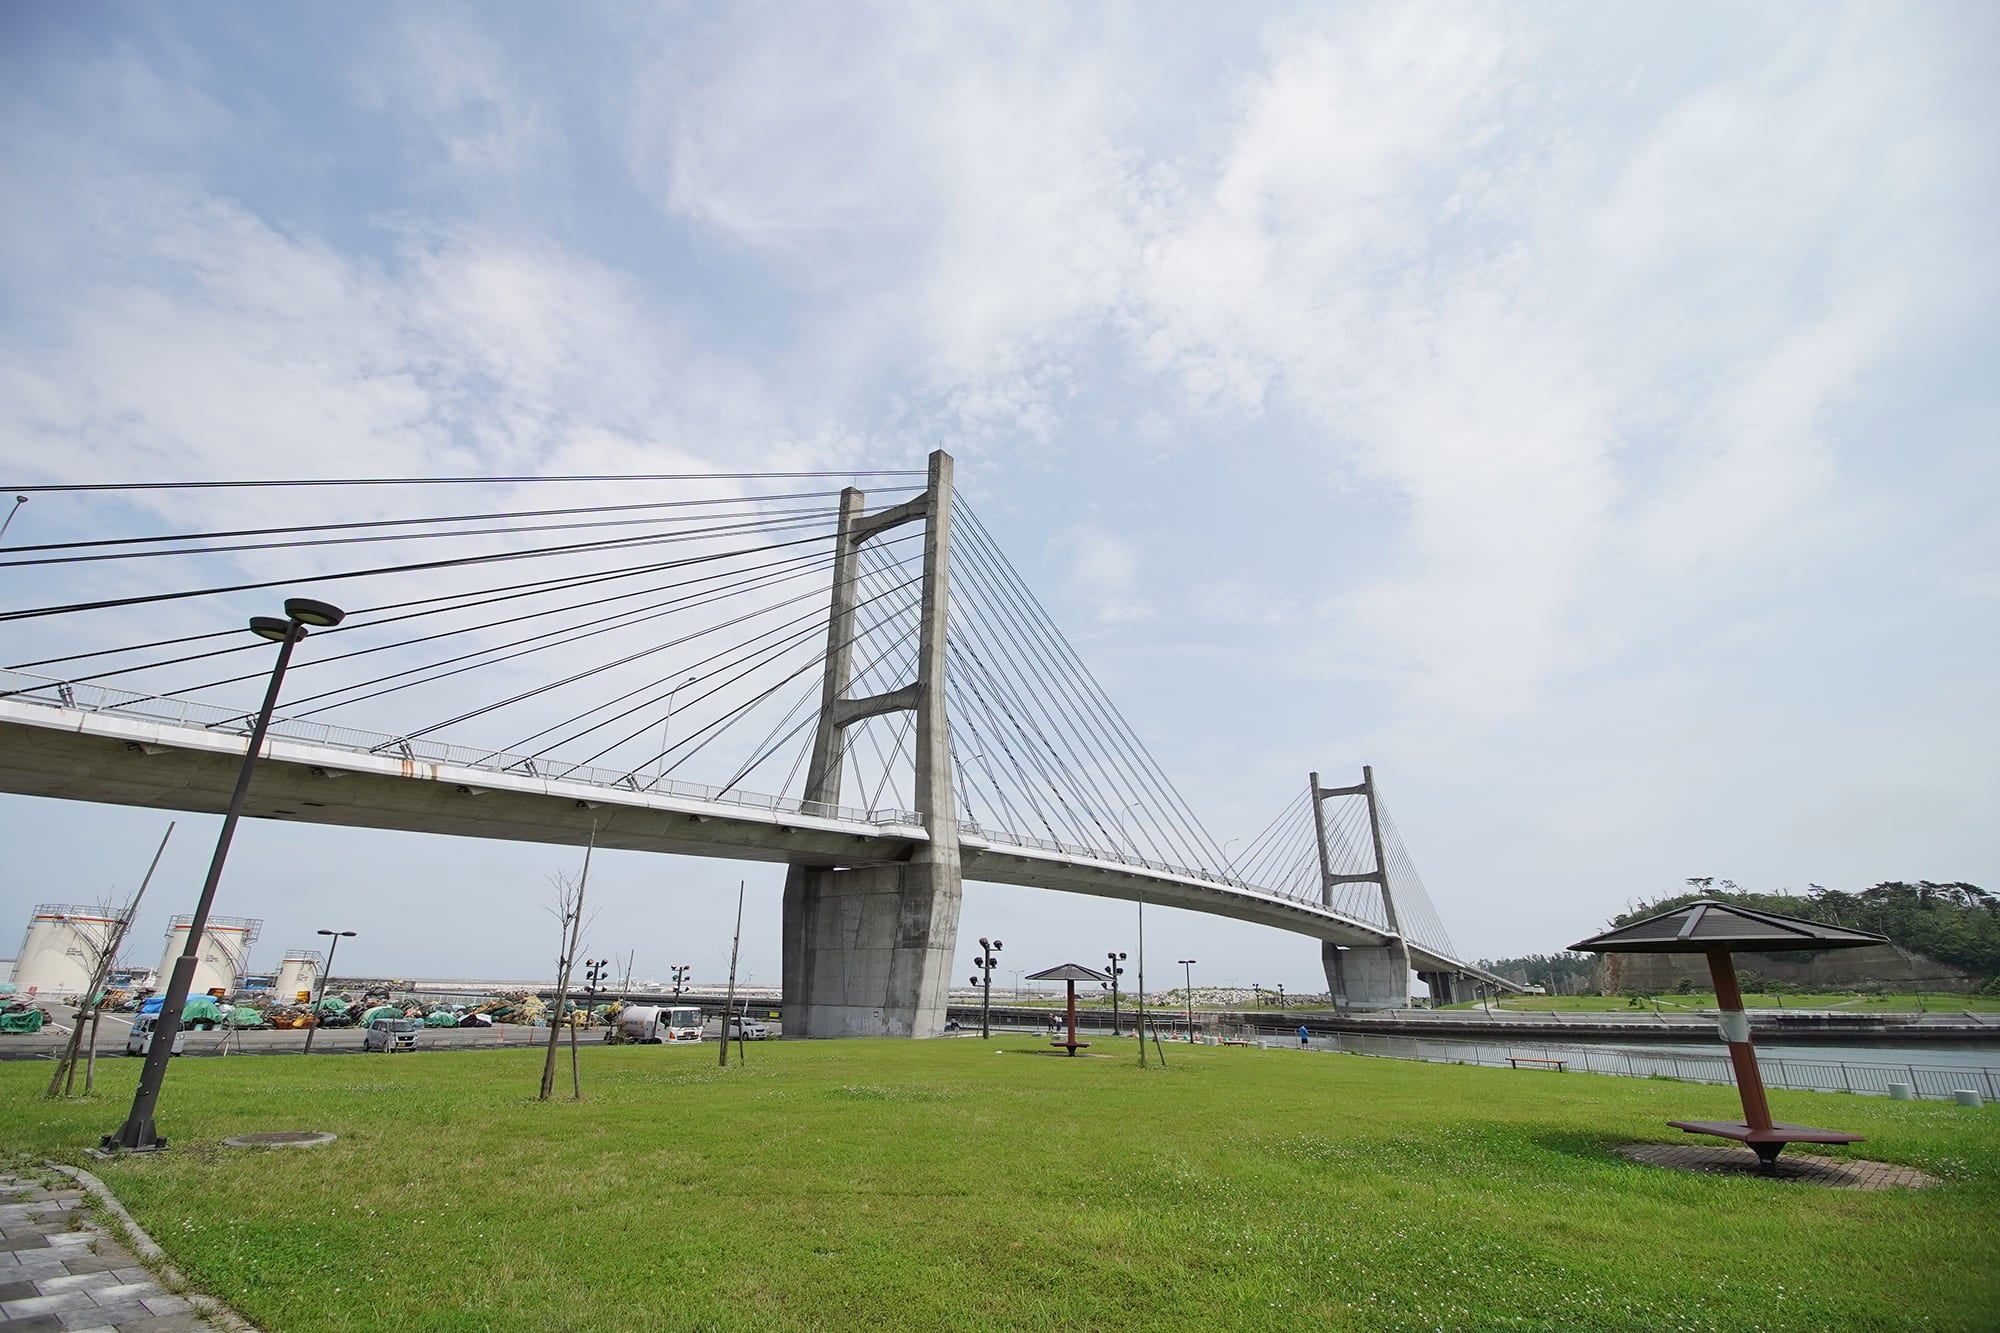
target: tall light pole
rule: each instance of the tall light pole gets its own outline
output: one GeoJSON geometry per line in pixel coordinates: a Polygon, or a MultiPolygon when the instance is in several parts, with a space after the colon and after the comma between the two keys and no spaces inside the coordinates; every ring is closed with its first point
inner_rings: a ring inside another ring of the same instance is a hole
{"type": "Polygon", "coordinates": [[[982,989],[982,1001],[981,1035],[983,1040],[990,1039],[990,1023],[989,1018],[992,971],[998,965],[994,955],[1003,949],[1002,940],[981,937],[978,941],[983,952],[974,961],[974,967],[980,970],[971,979],[971,984],[982,989]]]}
{"type": "Polygon", "coordinates": [[[1107,951],[1109,983],[1113,1002],[1113,1037],[1119,1036],[1119,977],[1125,969],[1119,965],[1127,957],[1126,953],[1117,951],[1107,951]]]}
{"type": "Polygon", "coordinates": [[[1190,1044],[1194,1042],[1194,1011],[1191,980],[1191,966],[1199,960],[1191,959],[1176,960],[1184,967],[1185,986],[1187,1003],[1187,1016],[1190,1044]]]}
{"type": "Polygon", "coordinates": [[[681,997],[684,983],[691,971],[691,965],[674,965],[671,970],[673,981],[673,997],[676,1001],[681,997]]]}
{"type": "Polygon", "coordinates": [[[29,497],[25,495],[16,495],[14,503],[5,520],[0,522],[0,538],[4,538],[5,533],[13,520],[20,507],[28,501],[29,497]]]}
{"type": "Polygon", "coordinates": [[[698,677],[690,675],[673,687],[668,696],[662,727],[662,751],[659,761],[659,766],[653,786],[664,780],[666,755],[670,727],[675,698],[680,690],[695,681],[698,677]]]}
{"type": "Polygon", "coordinates": [[[248,627],[259,636],[281,644],[263,703],[253,727],[203,888],[190,922],[183,954],[176,960],[141,1073],[130,1114],[120,1129],[103,1137],[102,1146],[108,1150],[149,1151],[165,1149],[167,1142],[156,1133],[154,1112],[199,956],[200,944],[226,859],[293,649],[312,627],[333,627],[344,618],[344,612],[328,603],[294,597],[284,603],[286,618],[252,617],[248,627]]]}
{"type": "Polygon", "coordinates": [[[316,934],[331,937],[325,966],[320,975],[318,995],[308,1016],[307,1037],[303,1053],[309,1055],[320,1019],[321,1009],[330,980],[334,956],[339,938],[352,937],[357,933],[351,930],[338,931],[329,929],[319,929],[316,934]]]}

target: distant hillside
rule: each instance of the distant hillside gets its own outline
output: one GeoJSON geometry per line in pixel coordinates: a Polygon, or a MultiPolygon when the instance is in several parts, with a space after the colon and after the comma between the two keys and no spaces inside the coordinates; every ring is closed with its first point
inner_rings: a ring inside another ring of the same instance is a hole
{"type": "Polygon", "coordinates": [[[1692,891],[1639,904],[1609,922],[1613,927],[1672,910],[1698,900],[1713,899],[1757,910],[1883,934],[1894,944],[1973,973],[1990,982],[2000,978],[2000,899],[1969,883],[1885,882],[1855,893],[1812,887],[1804,897],[1708,887],[1708,881],[1691,881],[1692,891]]]}

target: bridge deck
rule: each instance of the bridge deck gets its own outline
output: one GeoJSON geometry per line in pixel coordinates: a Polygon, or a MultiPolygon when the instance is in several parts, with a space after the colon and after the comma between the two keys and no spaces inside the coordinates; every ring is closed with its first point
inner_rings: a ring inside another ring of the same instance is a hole
{"type": "MultiPolygon", "coordinates": [[[[619,849],[797,864],[852,866],[905,861],[926,836],[914,814],[805,806],[797,800],[718,791],[689,784],[644,784],[632,777],[571,768],[553,777],[516,758],[309,726],[316,739],[286,733],[307,729],[281,720],[274,725],[244,808],[250,817],[581,846],[595,829],[597,845],[619,849]]],[[[0,792],[209,813],[225,810],[247,741],[233,714],[175,700],[140,700],[114,708],[70,706],[17,694],[0,698],[0,792]]],[[[962,826],[962,866],[967,879],[1174,906],[1271,926],[1341,945],[1382,945],[1392,937],[1370,923],[1220,876],[1022,838],[969,823],[962,826]]],[[[1410,943],[1416,970],[1473,971],[1468,965],[1410,943]]]]}

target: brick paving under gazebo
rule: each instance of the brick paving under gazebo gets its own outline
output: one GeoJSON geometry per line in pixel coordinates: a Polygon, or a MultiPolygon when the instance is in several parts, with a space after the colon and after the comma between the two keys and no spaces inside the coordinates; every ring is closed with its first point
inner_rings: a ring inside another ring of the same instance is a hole
{"type": "Polygon", "coordinates": [[[1938,1183],[1936,1179],[1910,1167],[1876,1161],[1826,1158],[1797,1152],[1780,1159],[1772,1170],[1762,1170],[1756,1153],[1746,1148],[1711,1147],[1682,1144],[1633,1144],[1617,1149],[1621,1156],[1643,1164],[1704,1174],[1745,1175],[1844,1190],[1876,1190],[1888,1188],[1919,1188],[1938,1183]]]}

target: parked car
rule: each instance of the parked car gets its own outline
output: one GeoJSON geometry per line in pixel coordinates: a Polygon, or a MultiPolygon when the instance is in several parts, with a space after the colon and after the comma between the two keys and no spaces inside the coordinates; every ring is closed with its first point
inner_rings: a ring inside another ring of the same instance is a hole
{"type": "Polygon", "coordinates": [[[766,1024],[760,1021],[748,1020],[738,1017],[731,1017],[728,1024],[728,1040],[766,1040],[769,1036],[769,1030],[766,1024]]]}
{"type": "MultiPolygon", "coordinates": [[[[143,1015],[135,1021],[128,1035],[126,1050],[128,1055],[143,1056],[149,1052],[158,1019],[158,1015],[143,1015]]],[[[186,1029],[182,1027],[175,1032],[171,1054],[179,1055],[184,1053],[186,1029]]]]}
{"type": "Polygon", "coordinates": [[[416,1049],[416,1036],[420,1023],[407,1017],[397,1018],[382,1017],[368,1023],[364,1038],[364,1051],[385,1052],[416,1049]]]}

